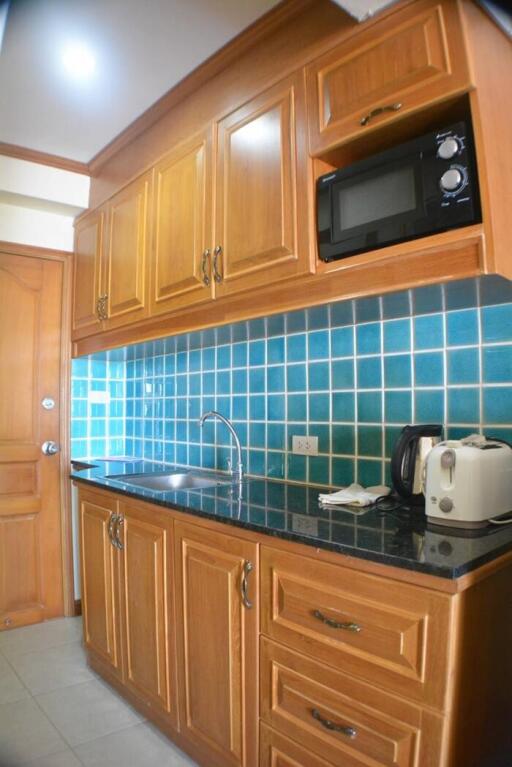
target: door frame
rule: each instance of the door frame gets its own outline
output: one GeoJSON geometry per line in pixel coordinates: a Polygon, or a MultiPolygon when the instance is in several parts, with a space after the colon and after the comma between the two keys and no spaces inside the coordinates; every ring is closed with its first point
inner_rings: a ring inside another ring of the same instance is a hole
{"type": "Polygon", "coordinates": [[[0,240],[0,251],[12,255],[61,262],[63,267],[62,282],[60,393],[60,410],[59,437],[61,449],[59,457],[61,510],[60,508],[63,587],[63,611],[65,616],[72,616],[76,614],[75,609],[73,566],[73,547],[71,517],[71,486],[69,478],[70,466],[70,392],[71,370],[71,324],[72,266],[73,252],[52,249],[9,242],[0,240]]]}

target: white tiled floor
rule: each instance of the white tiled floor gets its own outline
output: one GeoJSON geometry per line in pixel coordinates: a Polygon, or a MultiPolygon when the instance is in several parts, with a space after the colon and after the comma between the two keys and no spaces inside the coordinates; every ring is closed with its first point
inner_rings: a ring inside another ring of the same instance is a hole
{"type": "Polygon", "coordinates": [[[195,767],[194,763],[143,718],[87,667],[81,641],[81,619],[67,618],[0,633],[0,767],[136,767],[195,767]]]}

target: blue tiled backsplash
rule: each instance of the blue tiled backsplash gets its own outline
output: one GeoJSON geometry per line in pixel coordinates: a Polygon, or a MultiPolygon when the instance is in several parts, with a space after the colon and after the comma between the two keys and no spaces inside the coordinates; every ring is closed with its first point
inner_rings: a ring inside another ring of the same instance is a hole
{"type": "Polygon", "coordinates": [[[215,409],[233,420],[244,450],[244,463],[250,474],[340,486],[355,480],[367,486],[389,480],[389,457],[400,428],[406,423],[443,422],[447,436],[456,437],[477,431],[512,440],[512,283],[493,277],[407,291],[377,298],[343,302],[165,339],[73,361],[72,454],[74,458],[124,455],[224,470],[231,453],[230,434],[224,425],[209,421],[201,431],[197,421],[203,410],[215,409]],[[320,455],[312,457],[291,454],[291,435],[317,435],[320,455]]]}

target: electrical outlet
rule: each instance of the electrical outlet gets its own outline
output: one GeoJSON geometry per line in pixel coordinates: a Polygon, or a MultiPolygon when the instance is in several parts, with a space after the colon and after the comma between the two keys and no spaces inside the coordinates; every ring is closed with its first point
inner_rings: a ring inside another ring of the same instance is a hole
{"type": "Polygon", "coordinates": [[[292,438],[292,452],[296,454],[309,455],[318,455],[318,437],[308,436],[300,436],[294,435],[292,438]]]}

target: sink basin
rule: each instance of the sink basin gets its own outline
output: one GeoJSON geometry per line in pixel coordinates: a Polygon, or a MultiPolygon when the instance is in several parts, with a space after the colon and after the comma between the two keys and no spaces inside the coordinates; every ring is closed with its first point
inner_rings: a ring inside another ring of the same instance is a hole
{"type": "Polygon", "coordinates": [[[127,484],[161,492],[185,489],[201,489],[218,486],[232,484],[232,480],[221,474],[217,474],[212,472],[207,473],[188,471],[190,472],[168,472],[109,475],[107,478],[121,481],[127,484]]]}

